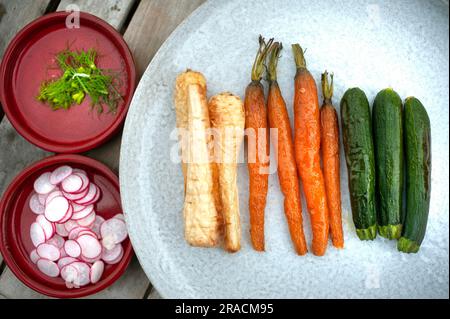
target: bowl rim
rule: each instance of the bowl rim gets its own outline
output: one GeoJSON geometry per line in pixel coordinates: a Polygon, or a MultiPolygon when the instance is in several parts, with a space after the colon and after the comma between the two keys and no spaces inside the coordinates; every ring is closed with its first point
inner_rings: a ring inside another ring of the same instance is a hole
{"type": "Polygon", "coordinates": [[[13,102],[9,103],[6,81],[4,80],[8,77],[7,66],[11,63],[15,63],[14,54],[16,48],[28,34],[35,32],[35,29],[47,25],[51,20],[65,18],[71,13],[63,11],[59,11],[46,14],[34,20],[22,28],[9,43],[4,53],[0,66],[0,77],[1,81],[0,90],[0,100],[5,114],[17,132],[29,142],[49,152],[62,153],[81,153],[92,149],[99,146],[107,141],[118,132],[123,125],[136,88],[137,80],[137,75],[135,62],[130,49],[126,42],[118,31],[104,20],[94,15],[80,11],[80,20],[85,20],[97,25],[103,30],[110,40],[119,50],[120,54],[124,57],[125,64],[129,73],[128,97],[123,106],[117,113],[117,117],[111,126],[99,133],[95,138],[89,139],[82,139],[75,145],[70,145],[62,143],[55,143],[42,139],[41,136],[30,132],[20,119],[14,113],[14,109],[18,103],[13,102]]]}
{"type": "Polygon", "coordinates": [[[15,257],[7,247],[6,242],[6,234],[2,231],[6,226],[4,223],[7,208],[12,198],[17,192],[21,186],[29,177],[34,172],[49,166],[61,163],[73,163],[85,165],[97,170],[104,176],[114,183],[114,184],[120,192],[118,176],[105,165],[91,158],[75,154],[58,154],[60,155],[49,156],[30,165],[19,173],[8,186],[0,201],[0,232],[2,233],[0,237],[0,251],[6,264],[16,277],[23,283],[30,288],[40,293],[51,297],[60,298],[78,298],[83,297],[97,293],[112,285],[115,281],[119,279],[128,267],[134,254],[131,242],[124,249],[124,254],[122,260],[114,266],[118,267],[101,283],[86,286],[80,289],[75,289],[64,291],[46,287],[40,283],[39,284],[21,270],[19,265],[15,261],[15,257]]]}

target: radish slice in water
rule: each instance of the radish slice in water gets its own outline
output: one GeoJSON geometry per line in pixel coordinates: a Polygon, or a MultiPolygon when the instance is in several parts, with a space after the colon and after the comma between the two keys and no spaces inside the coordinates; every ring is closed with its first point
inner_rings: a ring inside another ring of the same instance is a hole
{"type": "Polygon", "coordinates": [[[63,237],[67,237],[68,236],[68,232],[66,228],[65,229],[65,224],[61,224],[57,223],[58,224],[55,224],[56,229],[56,233],[61,236],[63,237]]]}
{"type": "Polygon", "coordinates": [[[125,218],[123,214],[116,214],[116,215],[112,217],[115,218],[116,218],[121,220],[125,222],[125,218]]]}
{"type": "Polygon", "coordinates": [[[48,239],[46,243],[54,245],[59,248],[63,248],[65,241],[60,235],[56,234],[49,240],[48,239]]]}
{"type": "Polygon", "coordinates": [[[68,239],[75,239],[77,238],[79,233],[84,230],[90,231],[90,229],[86,227],[80,226],[77,223],[77,227],[75,227],[70,231],[68,235],[68,239]]]}
{"type": "Polygon", "coordinates": [[[61,269],[65,266],[77,261],[79,261],[78,259],[68,256],[64,257],[62,257],[57,263],[59,268],[61,268],[61,269]]]}
{"type": "Polygon", "coordinates": [[[79,257],[81,254],[81,248],[77,241],[73,240],[67,240],[64,245],[64,249],[66,252],[68,256],[75,258],[79,257]]]}
{"type": "Polygon", "coordinates": [[[116,244],[121,242],[126,239],[128,235],[126,226],[125,222],[121,220],[116,218],[112,218],[104,222],[101,226],[100,230],[102,238],[111,238],[108,240],[111,240],[116,244]]]}
{"type": "Polygon", "coordinates": [[[58,222],[64,219],[69,209],[70,205],[67,199],[61,196],[59,196],[54,198],[49,202],[45,208],[45,217],[51,222],[58,222]]]}
{"type": "Polygon", "coordinates": [[[109,250],[105,248],[104,250],[103,248],[101,259],[105,261],[105,262],[109,262],[113,261],[119,257],[123,250],[123,248],[121,244],[116,244],[118,245],[113,246],[113,248],[109,250]]]}
{"type": "Polygon", "coordinates": [[[88,230],[82,230],[78,232],[78,237],[82,236],[83,235],[89,235],[97,239],[98,239],[98,238],[95,233],[91,230],[90,229],[88,230]]]}
{"type": "Polygon", "coordinates": [[[72,202],[73,212],[76,213],[81,211],[83,210],[88,206],[82,205],[80,205],[74,202],[72,202]]]}
{"type": "Polygon", "coordinates": [[[52,261],[57,261],[60,257],[60,253],[59,248],[53,245],[45,243],[43,243],[38,246],[36,250],[38,255],[42,258],[52,261]]]}
{"type": "Polygon", "coordinates": [[[36,222],[35,222],[31,225],[30,230],[30,237],[33,244],[36,247],[45,242],[46,240],[45,233],[42,227],[36,222]]]}
{"type": "Polygon", "coordinates": [[[37,215],[36,221],[42,228],[44,231],[44,233],[47,241],[48,240],[53,236],[55,232],[55,228],[53,224],[46,219],[44,215],[39,215],[38,217],[37,215]]]}
{"type": "Polygon", "coordinates": [[[79,244],[81,248],[81,253],[84,257],[89,258],[95,258],[102,254],[102,247],[100,243],[97,239],[90,235],[81,235],[83,236],[79,236],[76,240],[79,244]]]}
{"type": "Polygon", "coordinates": [[[73,281],[73,283],[79,286],[83,286],[89,284],[90,282],[90,267],[87,263],[83,262],[75,262],[69,265],[72,266],[77,270],[78,274],[77,278],[73,281]]]}
{"type": "Polygon", "coordinates": [[[64,279],[66,283],[73,283],[78,277],[78,272],[77,268],[69,264],[64,266],[63,266],[61,270],[61,275],[62,279],[64,279]]]}
{"type": "Polygon", "coordinates": [[[73,213],[72,218],[74,220],[78,220],[84,218],[93,212],[94,207],[93,205],[89,205],[84,209],[76,213],[73,213]]]}
{"type": "Polygon", "coordinates": [[[38,194],[33,194],[30,199],[29,204],[29,206],[32,212],[39,215],[44,213],[45,207],[39,200],[39,198],[38,194]]]}
{"type": "Polygon", "coordinates": [[[46,203],[46,200],[48,196],[51,193],[47,194],[37,194],[36,192],[37,198],[38,196],[38,201],[43,205],[47,204],[46,203]]]}
{"type": "Polygon", "coordinates": [[[59,249],[60,251],[60,258],[67,257],[67,254],[65,250],[63,249],[65,248],[61,248],[59,249]]]}
{"type": "Polygon", "coordinates": [[[83,183],[81,188],[80,191],[86,189],[90,184],[89,177],[88,179],[87,174],[82,173],[78,172],[73,173],[81,178],[83,183]]]}
{"type": "Polygon", "coordinates": [[[63,196],[63,192],[62,192],[59,190],[55,190],[48,194],[48,195],[46,199],[45,206],[48,205],[49,202],[56,197],[60,197],[63,196]]]}
{"type": "Polygon", "coordinates": [[[100,279],[103,273],[104,269],[104,264],[101,260],[94,262],[94,263],[91,268],[90,276],[90,280],[93,284],[97,283],[100,279]]]}
{"type": "Polygon", "coordinates": [[[50,178],[50,183],[54,185],[56,185],[63,181],[65,178],[72,174],[72,168],[69,166],[65,165],[59,167],[52,172],[50,178]]]}
{"type": "Polygon", "coordinates": [[[93,210],[89,215],[81,219],[77,220],[78,224],[81,226],[89,227],[90,226],[94,223],[96,216],[96,214],[93,210]]]}
{"type": "Polygon", "coordinates": [[[41,258],[37,253],[36,249],[33,249],[30,254],[30,258],[33,263],[35,263],[41,258]]]}
{"type": "Polygon", "coordinates": [[[68,221],[72,218],[73,213],[73,209],[71,205],[72,204],[69,204],[69,208],[67,212],[66,213],[66,214],[63,219],[57,222],[57,223],[62,224],[66,223],[68,221]]]}
{"type": "Polygon", "coordinates": [[[71,193],[75,193],[79,192],[83,190],[83,180],[79,175],[75,174],[71,174],[62,181],[61,186],[64,192],[71,193]]]}
{"type": "Polygon", "coordinates": [[[99,200],[101,195],[101,191],[99,187],[95,185],[94,185],[96,189],[96,193],[94,198],[90,201],[86,203],[83,204],[85,205],[93,204],[95,203],[99,200]]]}
{"type": "Polygon", "coordinates": [[[117,264],[123,257],[124,253],[123,249],[122,249],[119,255],[116,259],[109,261],[105,261],[106,263],[110,265],[117,264]]]}
{"type": "Polygon", "coordinates": [[[91,227],[92,231],[96,234],[99,239],[101,238],[100,230],[101,224],[106,220],[97,214],[95,220],[91,227]]]}
{"type": "Polygon", "coordinates": [[[84,205],[94,199],[97,193],[97,188],[95,184],[91,183],[88,188],[88,190],[85,196],[82,198],[75,200],[75,203],[82,205],[84,205]]]}
{"type": "Polygon", "coordinates": [[[52,277],[56,277],[58,276],[60,272],[59,268],[55,262],[42,258],[41,258],[36,263],[39,270],[46,275],[52,277]]]}
{"type": "Polygon", "coordinates": [[[49,172],[45,172],[47,173],[43,173],[40,177],[35,180],[34,185],[34,190],[39,194],[46,194],[52,191],[55,187],[55,185],[51,184],[50,179],[51,173],[49,172]]]}

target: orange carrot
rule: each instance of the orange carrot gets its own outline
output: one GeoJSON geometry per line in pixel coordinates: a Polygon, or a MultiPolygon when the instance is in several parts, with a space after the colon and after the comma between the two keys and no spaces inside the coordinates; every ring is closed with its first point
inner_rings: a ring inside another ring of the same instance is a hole
{"type": "Polygon", "coordinates": [[[295,150],[295,156],[305,195],[308,209],[310,214],[313,235],[312,248],[313,253],[318,256],[324,255],[327,247],[329,229],[328,212],[324,179],[320,164],[320,115],[317,89],[314,79],[308,70],[307,70],[302,48],[297,44],[292,46],[297,68],[295,79],[294,110],[295,150]]]}
{"type": "Polygon", "coordinates": [[[320,112],[321,130],[321,145],[324,177],[327,195],[327,200],[329,215],[330,231],[333,245],[337,248],[344,248],[344,241],[342,225],[340,182],[339,136],[339,129],[337,113],[332,103],[333,87],[333,74],[331,74],[331,83],[328,82],[328,72],[322,73],[322,88],[324,99],[320,112]]]}
{"type": "Polygon", "coordinates": [[[278,130],[277,153],[278,153],[277,164],[279,180],[281,189],[284,196],[284,208],[291,236],[295,249],[299,255],[303,255],[307,253],[307,247],[303,229],[302,212],[299,186],[297,170],[295,162],[294,147],[291,128],[285,102],[283,98],[277,82],[277,78],[276,69],[279,56],[282,47],[281,43],[275,42],[272,47],[268,70],[269,89],[268,100],[268,110],[270,127],[278,130]]]}
{"type": "Polygon", "coordinates": [[[252,135],[248,135],[248,160],[249,182],[249,199],[250,229],[251,241],[254,249],[258,251],[265,251],[264,222],[264,216],[268,189],[269,151],[269,135],[268,128],[267,111],[265,102],[264,89],[260,81],[264,70],[264,64],[267,53],[273,40],[272,38],[267,44],[260,35],[259,42],[260,46],[253,65],[251,76],[251,82],[246,88],[244,105],[245,109],[245,117],[246,129],[252,130],[252,135]],[[265,132],[265,136],[261,136],[260,133],[265,132]]]}

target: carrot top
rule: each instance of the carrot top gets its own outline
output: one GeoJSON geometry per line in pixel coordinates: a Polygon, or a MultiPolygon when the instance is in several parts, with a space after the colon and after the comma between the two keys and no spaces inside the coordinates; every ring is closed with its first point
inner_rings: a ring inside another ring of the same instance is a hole
{"type": "Polygon", "coordinates": [[[328,72],[325,70],[321,77],[322,89],[324,98],[324,102],[328,102],[331,103],[331,101],[333,94],[333,73],[330,74],[330,81],[329,83],[328,76],[328,72]]]}
{"type": "Polygon", "coordinates": [[[259,39],[259,44],[260,46],[256,56],[255,59],[252,69],[251,78],[252,81],[260,81],[262,77],[263,73],[265,69],[265,60],[274,39],[272,38],[266,43],[263,37],[260,34],[259,39]]]}
{"type": "Polygon", "coordinates": [[[270,50],[269,64],[267,70],[267,79],[270,83],[271,82],[277,81],[277,66],[280,55],[282,48],[282,43],[278,42],[274,42],[271,47],[270,50]]]}
{"type": "Polygon", "coordinates": [[[305,54],[306,50],[303,50],[299,44],[293,44],[292,47],[293,54],[294,56],[295,62],[297,69],[301,69],[302,68],[306,69],[306,61],[304,57],[304,52],[305,54]]]}

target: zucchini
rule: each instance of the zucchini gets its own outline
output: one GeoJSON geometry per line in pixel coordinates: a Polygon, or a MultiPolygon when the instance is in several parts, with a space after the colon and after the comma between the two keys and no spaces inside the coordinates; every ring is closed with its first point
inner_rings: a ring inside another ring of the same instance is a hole
{"type": "Polygon", "coordinates": [[[351,88],[345,92],[340,104],[344,148],[348,174],[348,180],[352,212],[353,219],[358,237],[362,240],[372,240],[376,237],[377,227],[375,205],[375,175],[374,152],[372,133],[372,124],[369,103],[365,94],[360,88],[351,88]]]}
{"type": "Polygon", "coordinates": [[[406,210],[402,235],[398,242],[398,250],[407,253],[416,253],[419,249],[425,235],[428,217],[429,209],[431,186],[431,136],[430,121],[427,113],[424,107],[420,101],[414,97],[410,97],[405,100],[404,121],[404,131],[406,166],[406,210]]]}
{"type": "Polygon", "coordinates": [[[373,127],[376,170],[376,206],[378,227],[378,231],[381,236],[390,239],[400,239],[402,228],[403,172],[403,132],[402,101],[399,95],[392,89],[388,88],[383,90],[378,93],[374,101],[372,113],[373,115],[373,127]]]}

